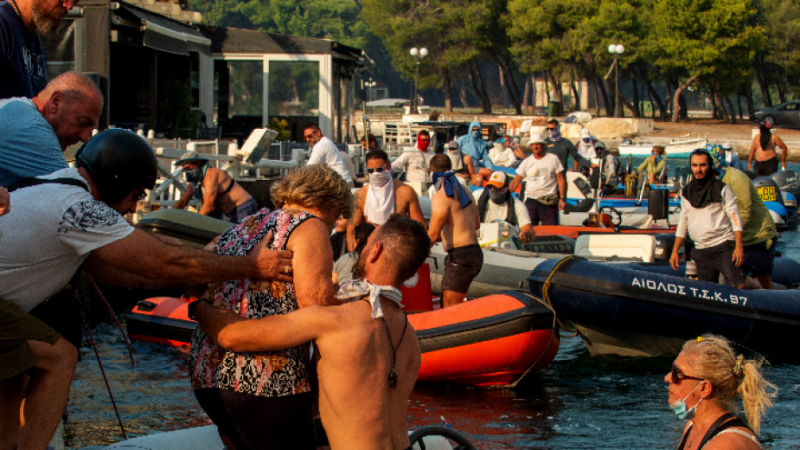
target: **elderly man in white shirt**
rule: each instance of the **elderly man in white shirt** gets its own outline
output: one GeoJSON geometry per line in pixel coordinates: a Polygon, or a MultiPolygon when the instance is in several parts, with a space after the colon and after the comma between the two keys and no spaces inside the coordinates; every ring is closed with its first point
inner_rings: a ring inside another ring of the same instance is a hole
{"type": "Polygon", "coordinates": [[[321,131],[318,125],[314,123],[309,123],[304,129],[304,138],[308,143],[311,148],[311,154],[306,165],[321,164],[326,164],[339,174],[348,183],[353,187],[353,180],[335,143],[328,138],[322,135],[321,131]]]}

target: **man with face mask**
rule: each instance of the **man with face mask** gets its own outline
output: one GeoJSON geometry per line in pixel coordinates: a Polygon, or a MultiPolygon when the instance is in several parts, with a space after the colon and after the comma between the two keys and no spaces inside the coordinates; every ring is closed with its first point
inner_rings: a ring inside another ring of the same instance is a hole
{"type": "Polygon", "coordinates": [[[185,208],[193,198],[198,199],[201,203],[198,213],[204,215],[218,215],[221,220],[235,224],[258,211],[257,203],[249,193],[229,176],[227,172],[210,166],[209,161],[190,151],[175,164],[183,167],[186,179],[189,184],[183,195],[172,207],[179,209],[185,208]]]}
{"type": "Polygon", "coordinates": [[[724,150],[724,158],[727,166],[732,167],[740,171],[744,172],[746,169],[744,165],[741,161],[737,153],[730,142],[726,142],[721,145],[724,150]]]}
{"type": "Polygon", "coordinates": [[[492,162],[490,158],[487,146],[481,137],[482,131],[480,122],[475,121],[470,124],[469,133],[456,139],[458,144],[464,154],[470,157],[472,163],[473,183],[477,185],[482,185],[484,179],[488,179],[491,175],[492,171],[492,162]]]}
{"type": "Polygon", "coordinates": [[[409,151],[405,151],[391,164],[392,172],[406,172],[406,182],[424,183],[423,190],[427,188],[427,184],[429,181],[429,164],[435,153],[428,150],[431,139],[428,130],[421,130],[417,136],[417,143],[415,148],[409,151]]]}
{"type": "Polygon", "coordinates": [[[778,156],[775,148],[781,149],[781,170],[786,170],[786,160],[788,152],[788,148],[781,138],[771,132],[771,126],[767,123],[761,123],[759,126],[759,134],[754,137],[751,146],[748,161],[748,170],[753,170],[757,176],[769,176],[778,171],[778,156]]]}
{"type": "Polygon", "coordinates": [[[10,0],[5,2],[0,2],[0,99],[15,97],[34,98],[48,84],[48,72],[46,56],[42,43],[36,31],[45,35],[53,34],[69,11],[77,4],[79,0],[10,0]]]}
{"type": "Polygon", "coordinates": [[[564,168],[568,168],[568,158],[571,156],[574,162],[584,169],[589,170],[591,166],[591,162],[582,156],[570,140],[566,139],[561,136],[559,120],[551,119],[547,123],[547,135],[544,140],[546,147],[546,152],[556,155],[564,168]]]}
{"type": "Polygon", "coordinates": [[[497,220],[503,220],[513,225],[518,226],[520,230],[519,237],[520,242],[524,243],[531,242],[536,236],[527,209],[524,204],[513,196],[508,188],[507,177],[504,172],[496,171],[487,182],[485,189],[476,190],[473,194],[477,199],[477,206],[480,217],[481,223],[491,223],[497,220]]]}
{"type": "Polygon", "coordinates": [[[651,156],[645,159],[641,165],[633,171],[633,174],[637,174],[647,172],[647,183],[655,183],[666,165],[665,151],[665,147],[660,145],[655,145],[651,152],[651,156]]]}
{"type": "Polygon", "coordinates": [[[711,155],[704,148],[693,151],[690,160],[692,179],[681,192],[681,212],[670,262],[673,269],[678,271],[679,263],[679,250],[682,246],[688,231],[696,247],[690,253],[696,264],[699,281],[718,282],[718,274],[723,273],[727,285],[745,289],[746,279],[739,268],[744,261],[742,223],[734,195],[730,187],[717,179],[711,155]]]}
{"type": "Polygon", "coordinates": [[[383,150],[375,150],[367,153],[365,157],[368,184],[358,190],[355,194],[355,207],[354,213],[347,227],[347,236],[348,250],[352,252],[356,248],[355,227],[366,221],[377,227],[386,222],[393,213],[397,213],[417,221],[424,225],[425,221],[421,210],[416,192],[409,186],[398,180],[393,179],[391,173],[391,165],[388,155],[383,150]]]}

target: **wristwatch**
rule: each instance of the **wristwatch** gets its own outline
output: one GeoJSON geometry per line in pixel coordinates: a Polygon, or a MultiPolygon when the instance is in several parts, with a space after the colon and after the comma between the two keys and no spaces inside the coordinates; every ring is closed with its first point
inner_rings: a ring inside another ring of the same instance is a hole
{"type": "Polygon", "coordinates": [[[188,304],[187,311],[188,318],[192,320],[197,321],[197,319],[195,314],[197,305],[201,302],[205,302],[205,300],[203,299],[196,299],[188,304]]]}

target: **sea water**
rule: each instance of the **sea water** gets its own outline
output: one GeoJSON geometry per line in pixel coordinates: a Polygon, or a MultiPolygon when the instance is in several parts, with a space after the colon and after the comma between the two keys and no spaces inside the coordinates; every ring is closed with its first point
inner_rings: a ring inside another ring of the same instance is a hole
{"type": "MultiPolygon", "coordinates": [[[[411,429],[442,424],[442,417],[456,430],[467,436],[480,450],[536,449],[566,450],[629,449],[676,449],[685,422],[677,418],[667,405],[667,386],[663,379],[672,364],[669,359],[637,362],[627,360],[590,357],[581,340],[576,337],[563,339],[556,360],[543,370],[529,375],[517,388],[488,390],[438,384],[418,385],[412,396],[409,409],[411,429]]],[[[95,337],[128,437],[209,424],[209,420],[195,400],[188,381],[186,352],[140,341],[132,344],[136,367],[132,369],[120,331],[104,322],[95,329],[95,337]]],[[[72,387],[66,426],[66,444],[70,448],[113,443],[123,439],[97,363],[90,348],[84,347],[72,387]]],[[[800,449],[800,378],[797,365],[777,364],[763,367],[766,377],[780,388],[775,404],[762,424],[761,439],[765,449],[800,449]]],[[[800,261],[800,231],[789,231],[782,234],[777,248],[784,255],[800,261]]],[[[792,342],[774,342],[775,346],[796,345],[792,342]]],[[[790,168],[798,171],[799,164],[791,164],[790,168]]]]}

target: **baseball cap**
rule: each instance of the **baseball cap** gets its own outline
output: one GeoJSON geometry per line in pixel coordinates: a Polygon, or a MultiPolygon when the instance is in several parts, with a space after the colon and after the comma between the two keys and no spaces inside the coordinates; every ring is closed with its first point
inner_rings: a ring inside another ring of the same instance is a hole
{"type": "Polygon", "coordinates": [[[531,136],[529,144],[531,145],[536,144],[546,144],[546,143],[542,137],[540,137],[542,136],[537,134],[533,136],[531,136]]]}
{"type": "Polygon", "coordinates": [[[731,143],[730,142],[726,142],[722,144],[722,148],[728,150],[729,150],[733,148],[731,143]]]}
{"type": "Polygon", "coordinates": [[[581,138],[589,138],[591,137],[591,133],[590,132],[587,128],[583,128],[581,131],[581,138]]]}
{"type": "Polygon", "coordinates": [[[491,176],[487,182],[487,185],[492,185],[498,188],[504,188],[506,181],[506,174],[501,171],[493,172],[491,176]]]}
{"type": "Polygon", "coordinates": [[[606,145],[601,141],[597,141],[594,146],[595,149],[597,149],[601,148],[602,150],[606,150],[606,145]]]}
{"type": "Polygon", "coordinates": [[[447,148],[452,149],[458,149],[459,147],[458,143],[454,140],[449,142],[448,141],[447,148]]]}

